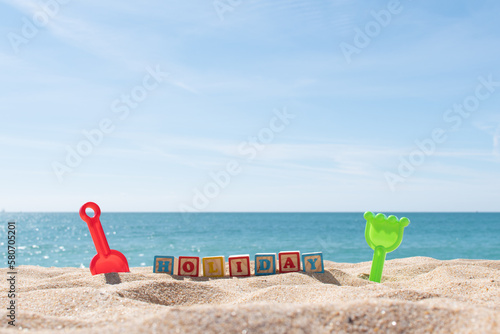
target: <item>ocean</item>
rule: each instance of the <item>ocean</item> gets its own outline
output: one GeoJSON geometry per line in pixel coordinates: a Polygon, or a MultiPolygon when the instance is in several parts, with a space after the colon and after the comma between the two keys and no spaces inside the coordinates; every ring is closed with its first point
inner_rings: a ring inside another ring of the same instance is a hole
{"type": "MultiPolygon", "coordinates": [[[[116,249],[126,256],[131,267],[152,266],[154,255],[189,256],[208,256],[248,254],[253,257],[255,253],[297,250],[304,252],[322,251],[326,260],[355,263],[372,260],[373,252],[367,244],[364,237],[365,221],[362,213],[130,213],[110,213],[102,212],[101,221],[111,249],[116,249]]],[[[405,230],[402,244],[398,249],[386,255],[388,259],[422,256],[444,260],[460,258],[500,260],[500,213],[386,213],[408,217],[411,223],[405,230]]],[[[7,221],[16,221],[16,265],[37,265],[47,267],[87,267],[96,252],[86,223],[80,219],[78,212],[70,213],[0,213],[0,247],[3,259],[1,267],[7,267],[7,221]]]]}

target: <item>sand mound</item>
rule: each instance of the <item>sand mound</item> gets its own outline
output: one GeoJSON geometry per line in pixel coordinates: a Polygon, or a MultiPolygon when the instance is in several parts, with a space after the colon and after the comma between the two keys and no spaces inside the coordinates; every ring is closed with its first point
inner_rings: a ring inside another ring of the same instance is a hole
{"type": "MultiPolygon", "coordinates": [[[[17,285],[18,293],[17,328],[9,328],[4,307],[0,331],[10,333],[21,328],[37,333],[60,331],[76,333],[157,333],[329,333],[334,332],[365,333],[426,333],[431,332],[454,333],[500,333],[500,261],[466,260],[440,261],[428,258],[410,258],[387,261],[382,284],[367,281],[371,263],[350,264],[325,261],[325,274],[293,273],[262,277],[209,279],[173,276],[152,273],[152,268],[132,268],[130,273],[91,276],[88,269],[21,266],[18,271],[17,285]]],[[[5,294],[0,297],[4,306],[8,300],[5,294]]],[[[2,269],[5,278],[7,270],[2,269]]]]}

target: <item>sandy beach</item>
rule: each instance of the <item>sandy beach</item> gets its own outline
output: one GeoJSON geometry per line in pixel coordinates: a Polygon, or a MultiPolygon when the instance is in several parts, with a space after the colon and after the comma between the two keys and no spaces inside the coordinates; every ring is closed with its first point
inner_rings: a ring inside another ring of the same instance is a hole
{"type": "MultiPolygon", "coordinates": [[[[6,309],[2,307],[1,332],[9,333],[22,329],[34,333],[68,332],[75,333],[322,333],[500,333],[500,261],[480,260],[463,260],[441,261],[430,258],[417,257],[386,261],[382,284],[367,281],[371,263],[348,264],[325,261],[325,274],[290,273],[263,277],[235,278],[191,278],[152,273],[152,267],[132,268],[130,273],[100,275],[92,276],[88,269],[70,268],[49,268],[34,266],[22,266],[18,268],[17,286],[18,308],[15,329],[7,324],[6,309]]],[[[0,297],[3,307],[9,302],[4,292],[0,297]]],[[[8,269],[1,269],[4,278],[8,269]]]]}

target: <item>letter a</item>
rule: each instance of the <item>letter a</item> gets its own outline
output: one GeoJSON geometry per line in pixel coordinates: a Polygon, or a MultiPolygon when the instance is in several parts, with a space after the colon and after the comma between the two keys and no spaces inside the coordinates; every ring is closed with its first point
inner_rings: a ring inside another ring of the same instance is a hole
{"type": "Polygon", "coordinates": [[[288,268],[294,268],[296,267],[292,259],[293,258],[288,257],[285,263],[284,267],[285,269],[288,268]]]}
{"type": "Polygon", "coordinates": [[[351,56],[354,54],[359,54],[361,50],[352,45],[344,42],[342,42],[339,46],[348,64],[350,64],[352,61],[351,56]]]}

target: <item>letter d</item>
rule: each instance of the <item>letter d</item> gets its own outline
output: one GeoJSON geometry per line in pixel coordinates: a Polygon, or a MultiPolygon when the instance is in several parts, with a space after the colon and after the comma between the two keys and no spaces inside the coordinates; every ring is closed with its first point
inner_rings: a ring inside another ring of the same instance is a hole
{"type": "Polygon", "coordinates": [[[95,146],[96,146],[100,145],[103,139],[103,134],[100,130],[94,129],[93,129],[89,131],[83,130],[82,132],[85,137],[95,146]]]}
{"type": "Polygon", "coordinates": [[[425,140],[415,142],[419,149],[427,155],[430,155],[434,153],[436,146],[434,142],[430,139],[423,139],[425,140]]]}
{"type": "Polygon", "coordinates": [[[406,178],[411,176],[415,171],[415,169],[406,159],[402,158],[401,157],[401,162],[398,168],[398,172],[401,176],[406,178]]]}
{"type": "Polygon", "coordinates": [[[260,264],[260,270],[269,270],[271,265],[271,262],[269,260],[265,259],[261,259],[259,260],[260,264]]]}
{"type": "Polygon", "coordinates": [[[354,38],[354,43],[356,47],[361,49],[366,47],[370,44],[371,40],[359,27],[356,27],[354,30],[356,34],[354,38]]]}
{"type": "Polygon", "coordinates": [[[198,188],[195,188],[195,195],[193,199],[193,206],[197,209],[199,210],[203,209],[208,206],[209,202],[209,201],[206,196],[202,194],[198,188]]]}
{"type": "Polygon", "coordinates": [[[227,172],[223,171],[218,171],[220,172],[210,172],[210,177],[218,184],[220,188],[224,188],[228,186],[230,182],[231,179],[229,174],[227,172]]]}
{"type": "Polygon", "coordinates": [[[25,17],[23,17],[22,20],[24,23],[24,24],[21,30],[23,37],[27,38],[28,39],[34,38],[38,33],[39,31],[37,27],[30,21],[25,17]]]}
{"type": "Polygon", "coordinates": [[[74,168],[78,167],[81,163],[82,162],[82,158],[72,147],[68,146],[66,146],[68,153],[66,157],[66,162],[67,166],[74,168]]]}

